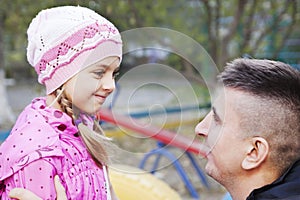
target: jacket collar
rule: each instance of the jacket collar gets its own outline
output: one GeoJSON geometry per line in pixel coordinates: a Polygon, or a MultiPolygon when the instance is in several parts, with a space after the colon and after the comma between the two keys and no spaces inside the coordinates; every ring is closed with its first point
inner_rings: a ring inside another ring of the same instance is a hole
{"type": "Polygon", "coordinates": [[[293,163],[279,178],[272,183],[270,184],[257,189],[253,190],[248,197],[247,200],[262,199],[293,199],[293,197],[300,197],[300,159],[299,159],[293,163]]]}

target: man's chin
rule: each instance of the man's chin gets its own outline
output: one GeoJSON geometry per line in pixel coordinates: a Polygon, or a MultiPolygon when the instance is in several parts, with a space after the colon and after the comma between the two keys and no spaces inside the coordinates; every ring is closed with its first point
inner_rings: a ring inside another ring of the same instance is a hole
{"type": "Polygon", "coordinates": [[[208,175],[212,177],[213,172],[212,174],[213,169],[212,171],[213,167],[212,162],[210,154],[209,154],[206,156],[207,162],[205,166],[205,170],[207,174],[208,175]]]}
{"type": "Polygon", "coordinates": [[[208,163],[205,167],[205,171],[207,175],[213,178],[213,174],[211,168],[208,167],[208,163]]]}

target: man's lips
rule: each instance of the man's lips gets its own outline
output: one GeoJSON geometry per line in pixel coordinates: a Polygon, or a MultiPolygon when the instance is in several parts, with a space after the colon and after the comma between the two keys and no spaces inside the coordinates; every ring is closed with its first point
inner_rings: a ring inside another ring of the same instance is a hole
{"type": "Polygon", "coordinates": [[[212,149],[212,148],[208,146],[209,145],[202,143],[204,144],[200,144],[199,147],[199,151],[200,151],[202,156],[205,158],[207,158],[207,156],[211,153],[212,149]]]}

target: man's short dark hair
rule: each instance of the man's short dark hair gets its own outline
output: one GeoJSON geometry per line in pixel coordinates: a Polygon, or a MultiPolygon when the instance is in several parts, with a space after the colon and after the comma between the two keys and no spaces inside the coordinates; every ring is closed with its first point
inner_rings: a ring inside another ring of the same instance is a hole
{"type": "Polygon", "coordinates": [[[279,170],[282,171],[286,169],[291,163],[300,158],[299,154],[300,150],[300,72],[289,65],[281,62],[262,59],[254,59],[238,58],[227,64],[223,72],[218,77],[219,81],[223,84],[225,88],[231,88],[248,94],[258,99],[262,106],[255,106],[246,114],[242,117],[250,119],[241,119],[248,135],[252,131],[258,126],[263,127],[260,129],[263,138],[265,136],[270,144],[271,156],[274,162],[279,166],[279,170]],[[261,119],[257,119],[257,115],[261,117],[261,119]]]}

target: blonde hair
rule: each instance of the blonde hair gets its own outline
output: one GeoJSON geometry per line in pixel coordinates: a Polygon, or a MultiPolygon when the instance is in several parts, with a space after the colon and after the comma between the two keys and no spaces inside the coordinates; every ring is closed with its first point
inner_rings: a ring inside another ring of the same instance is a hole
{"type": "MultiPolygon", "coordinates": [[[[84,122],[80,122],[77,126],[79,131],[79,134],[92,158],[99,167],[103,166],[104,165],[108,165],[110,162],[109,152],[113,149],[113,143],[112,143],[110,138],[106,137],[104,134],[104,132],[100,126],[98,121],[94,120],[93,126],[93,130],[90,129],[84,122]]],[[[73,109],[73,105],[71,101],[69,100],[65,94],[63,86],[59,88],[58,88],[55,93],[57,100],[61,107],[62,111],[69,115],[72,119],[74,124],[78,118],[78,114],[75,113],[73,109]]]]}

